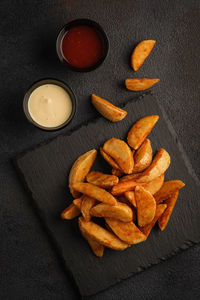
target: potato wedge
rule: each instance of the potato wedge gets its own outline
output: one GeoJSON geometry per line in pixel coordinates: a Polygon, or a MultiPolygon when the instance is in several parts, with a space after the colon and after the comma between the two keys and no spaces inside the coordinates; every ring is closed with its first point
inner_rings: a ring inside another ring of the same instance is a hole
{"type": "Polygon", "coordinates": [[[143,172],[139,173],[135,173],[128,175],[126,175],[120,178],[119,182],[121,183],[122,182],[130,181],[131,180],[135,181],[139,178],[142,173],[143,172]]]}
{"type": "Polygon", "coordinates": [[[133,156],[131,150],[127,144],[123,141],[119,139],[115,138],[111,138],[104,143],[103,148],[104,152],[105,152],[114,159],[114,160],[120,168],[124,173],[128,174],[132,173],[134,164],[133,156]]]}
{"type": "Polygon", "coordinates": [[[74,190],[86,195],[99,201],[102,202],[112,205],[113,205],[117,204],[117,200],[111,194],[105,190],[94,185],[89,183],[77,183],[70,185],[70,188],[73,188],[74,190]]]}
{"type": "Polygon", "coordinates": [[[126,117],[127,113],[126,111],[120,108],[115,106],[108,101],[97,96],[98,95],[92,94],[91,99],[92,97],[92,103],[98,112],[102,115],[107,119],[113,122],[116,122],[120,121],[126,117]]]}
{"type": "Polygon", "coordinates": [[[145,139],[141,146],[139,148],[136,152],[134,156],[134,164],[133,173],[136,173],[141,172],[147,168],[151,164],[152,160],[152,155],[153,157],[151,143],[149,139],[145,139]]]}
{"type": "MultiPolygon", "coordinates": [[[[160,190],[164,182],[164,174],[161,174],[161,175],[151,181],[146,183],[143,187],[153,195],[160,190]]],[[[155,196],[154,197],[155,199],[155,196]]]]}
{"type": "Polygon", "coordinates": [[[149,78],[129,78],[125,80],[125,85],[127,89],[133,91],[137,92],[138,91],[142,91],[150,88],[154,85],[160,81],[160,79],[156,78],[157,79],[149,78]]]}
{"type": "Polygon", "coordinates": [[[136,46],[132,53],[131,58],[131,64],[132,68],[136,71],[141,67],[146,59],[150,54],[152,50],[155,45],[156,41],[154,40],[143,40],[136,46]]]}
{"type": "Polygon", "coordinates": [[[91,219],[90,209],[96,204],[96,200],[93,198],[89,197],[85,195],[84,194],[82,201],[81,208],[81,212],[83,216],[86,221],[90,221],[91,219]]]}
{"type": "Polygon", "coordinates": [[[128,244],[137,244],[146,240],[146,236],[141,232],[133,222],[124,222],[117,220],[113,218],[105,218],[106,223],[107,223],[112,230],[120,239],[128,244]]]}
{"type": "Polygon", "coordinates": [[[144,227],[138,228],[142,231],[140,232],[143,232],[147,238],[155,224],[159,218],[163,213],[167,207],[167,205],[165,204],[161,204],[156,206],[156,211],[155,216],[151,223],[147,225],[144,227]]]}
{"type": "Polygon", "coordinates": [[[137,207],[135,198],[135,194],[134,191],[128,191],[124,193],[125,198],[134,206],[135,209],[137,207]]]}
{"type": "Polygon", "coordinates": [[[118,202],[116,205],[112,206],[111,206],[107,204],[101,203],[93,207],[90,211],[91,215],[97,217],[109,217],[118,219],[124,222],[129,222],[133,220],[133,213],[131,208],[126,204],[118,202]]]}
{"type": "Polygon", "coordinates": [[[107,189],[105,188],[110,188],[115,185],[119,182],[119,178],[117,176],[101,173],[102,172],[91,171],[86,177],[86,179],[88,182],[98,186],[107,189]]]}
{"type": "Polygon", "coordinates": [[[100,152],[103,158],[109,163],[111,167],[116,169],[119,170],[120,170],[120,168],[117,163],[113,160],[113,158],[104,151],[102,147],[100,148],[100,152]]]}
{"type": "Polygon", "coordinates": [[[137,180],[137,182],[149,182],[153,180],[162,174],[166,171],[170,164],[170,156],[166,150],[161,148],[161,149],[158,150],[151,164],[140,176],[137,180]]]}
{"type": "Polygon", "coordinates": [[[94,254],[98,257],[102,257],[104,252],[104,246],[99,243],[93,239],[83,230],[81,226],[79,226],[82,236],[86,239],[94,254]]]}
{"type": "Polygon", "coordinates": [[[141,145],[144,141],[147,136],[155,125],[159,118],[159,116],[157,115],[151,115],[147,116],[138,120],[131,128],[128,133],[127,140],[128,143],[133,149],[137,150],[141,145]]]}
{"type": "Polygon", "coordinates": [[[172,213],[176,202],[179,194],[179,191],[177,191],[172,194],[171,194],[170,198],[165,201],[165,204],[167,204],[167,208],[166,209],[159,219],[158,220],[158,224],[160,229],[163,231],[166,227],[169,221],[170,217],[172,213]]]}
{"type": "Polygon", "coordinates": [[[154,196],[157,204],[170,197],[171,195],[172,194],[178,190],[179,190],[185,186],[185,185],[182,181],[178,180],[172,180],[170,181],[164,182],[161,188],[154,196]]]}
{"type": "Polygon", "coordinates": [[[83,217],[79,217],[79,225],[81,232],[86,233],[90,238],[107,247],[116,250],[122,250],[126,249],[129,245],[121,240],[113,234],[102,227],[98,225],[93,222],[89,221],[90,222],[86,222],[83,217]]]}
{"type": "MultiPolygon", "coordinates": [[[[78,158],[74,163],[70,171],[69,176],[69,184],[71,184],[75,183],[82,182],[84,181],[86,176],[93,164],[95,160],[97,155],[97,151],[94,149],[85,153],[78,158]]],[[[80,194],[72,189],[70,187],[70,192],[71,192],[74,198],[80,197],[79,196],[80,194]]]]}
{"type": "Polygon", "coordinates": [[[117,196],[122,194],[128,191],[134,190],[137,185],[145,185],[145,183],[141,183],[140,181],[140,183],[133,180],[128,180],[130,181],[120,182],[111,189],[111,193],[115,196],[117,196]]]}
{"type": "Polygon", "coordinates": [[[62,219],[66,219],[69,220],[74,218],[80,215],[80,209],[72,203],[72,204],[67,207],[67,208],[62,211],[61,216],[62,219]]]}
{"type": "Polygon", "coordinates": [[[141,186],[136,186],[135,191],[135,196],[137,208],[137,219],[139,227],[143,227],[151,223],[154,217],[155,217],[156,207],[156,203],[154,198],[151,194],[151,193],[147,191],[141,186]]]}
{"type": "Polygon", "coordinates": [[[123,174],[123,172],[118,169],[112,168],[112,172],[111,170],[112,175],[114,175],[118,177],[122,176],[123,174]]]}
{"type": "Polygon", "coordinates": [[[73,204],[80,209],[81,209],[81,207],[83,196],[81,196],[81,197],[73,200],[73,204]]]}

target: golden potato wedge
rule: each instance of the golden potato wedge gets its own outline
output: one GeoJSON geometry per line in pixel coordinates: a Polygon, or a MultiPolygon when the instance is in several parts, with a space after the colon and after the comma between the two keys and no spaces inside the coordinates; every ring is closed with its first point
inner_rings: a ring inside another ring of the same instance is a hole
{"type": "Polygon", "coordinates": [[[114,159],[114,160],[120,168],[124,173],[128,174],[132,173],[134,164],[133,156],[131,150],[127,144],[123,141],[119,139],[115,138],[111,138],[104,143],[103,148],[104,152],[105,152],[114,159]]]}
{"type": "Polygon", "coordinates": [[[149,139],[145,139],[141,146],[139,148],[136,152],[134,156],[134,164],[133,173],[136,173],[141,172],[147,168],[151,164],[152,160],[152,155],[153,157],[151,143],[149,139]]]}
{"type": "Polygon", "coordinates": [[[117,201],[110,193],[103,189],[90,183],[76,183],[71,185],[70,184],[70,188],[74,189],[74,190],[86,195],[99,201],[102,202],[112,205],[118,204],[117,203],[117,201]]]}
{"type": "Polygon", "coordinates": [[[102,147],[100,148],[100,152],[103,158],[109,163],[111,167],[116,169],[119,170],[120,170],[120,168],[117,163],[113,160],[113,158],[104,151],[102,147]]]}
{"type": "MultiPolygon", "coordinates": [[[[151,181],[146,183],[143,187],[153,195],[160,190],[164,182],[164,174],[161,174],[161,175],[151,181]]],[[[155,199],[155,196],[154,197],[155,199]]]]}
{"type": "Polygon", "coordinates": [[[96,241],[100,244],[112,249],[117,250],[122,250],[126,249],[129,245],[121,240],[113,234],[102,227],[98,225],[93,222],[89,221],[90,222],[86,222],[83,217],[79,217],[79,225],[81,232],[85,233],[92,239],[96,241]]]}
{"type": "Polygon", "coordinates": [[[80,209],[81,209],[81,207],[83,196],[81,196],[81,197],[73,200],[73,204],[80,209]]]}
{"type": "Polygon", "coordinates": [[[137,180],[137,182],[149,182],[153,180],[162,174],[166,171],[170,164],[170,156],[166,150],[161,148],[161,149],[158,150],[151,164],[140,176],[137,180]]]}
{"type": "Polygon", "coordinates": [[[92,103],[98,112],[107,119],[113,122],[117,122],[122,120],[123,119],[124,119],[127,114],[128,113],[124,110],[120,108],[115,106],[108,101],[97,96],[98,95],[92,94],[91,99],[92,97],[92,103]]]}
{"type": "Polygon", "coordinates": [[[128,90],[135,91],[142,91],[150,88],[154,85],[160,81],[160,79],[156,78],[157,79],[149,78],[129,78],[125,80],[125,85],[128,90]]]}
{"type": "Polygon", "coordinates": [[[135,198],[135,194],[134,191],[128,191],[124,193],[125,198],[136,208],[137,207],[135,198]]]}
{"type": "Polygon", "coordinates": [[[79,226],[82,236],[86,239],[94,254],[98,257],[102,257],[104,252],[104,246],[99,243],[93,239],[83,230],[81,226],[79,226]]]}
{"type": "Polygon", "coordinates": [[[156,41],[154,40],[143,40],[136,46],[132,53],[131,58],[131,64],[132,68],[136,71],[141,67],[146,59],[150,54],[152,50],[155,45],[156,41]]]}
{"type": "Polygon", "coordinates": [[[151,194],[151,193],[147,191],[141,186],[136,186],[135,191],[135,196],[137,208],[137,219],[139,227],[143,227],[151,223],[154,217],[155,217],[156,207],[156,203],[154,198],[151,194]]]}
{"type": "Polygon", "coordinates": [[[163,214],[162,214],[158,220],[158,224],[160,229],[163,231],[166,227],[169,221],[170,217],[172,213],[176,202],[179,194],[179,191],[177,191],[172,194],[171,194],[170,198],[165,201],[165,204],[167,204],[167,207],[163,214]]]}
{"type": "Polygon", "coordinates": [[[82,201],[81,208],[81,212],[83,216],[86,221],[90,221],[91,218],[90,209],[96,204],[96,200],[93,198],[89,197],[85,195],[84,194],[82,201]]]}
{"type": "Polygon", "coordinates": [[[140,232],[143,232],[147,238],[155,224],[159,218],[163,213],[167,207],[167,205],[165,204],[161,204],[156,206],[156,211],[155,216],[151,223],[147,225],[144,227],[138,228],[142,231],[140,232]]]}
{"type": "Polygon", "coordinates": [[[137,185],[145,185],[145,183],[140,182],[140,183],[133,180],[129,180],[129,181],[120,182],[111,189],[111,193],[115,196],[121,195],[122,194],[128,191],[134,190],[137,185]]]}
{"type": "Polygon", "coordinates": [[[137,150],[141,145],[144,141],[147,136],[155,125],[159,118],[159,116],[157,115],[151,115],[147,116],[138,120],[131,128],[128,133],[127,140],[128,143],[133,149],[137,150]]]}
{"type": "Polygon", "coordinates": [[[61,216],[62,219],[66,219],[69,220],[74,218],[80,215],[80,209],[72,203],[72,204],[67,207],[67,208],[62,211],[61,216]]]}
{"type": "Polygon", "coordinates": [[[123,172],[118,169],[112,168],[112,172],[111,170],[112,174],[113,175],[114,175],[118,177],[122,176],[123,174],[123,172]]]}
{"type": "Polygon", "coordinates": [[[170,197],[170,195],[184,187],[185,185],[182,181],[178,180],[172,180],[170,181],[164,182],[161,188],[154,196],[155,199],[157,204],[170,197]]]}
{"type": "Polygon", "coordinates": [[[90,214],[93,216],[98,217],[109,217],[118,219],[124,222],[129,222],[133,220],[133,212],[131,208],[126,204],[125,203],[117,202],[117,204],[113,206],[103,203],[101,203],[95,206],[90,210],[90,214]]]}
{"type": "Polygon", "coordinates": [[[115,185],[119,182],[119,178],[117,176],[101,173],[102,172],[91,171],[86,177],[86,179],[88,182],[98,186],[106,189],[109,188],[110,188],[115,185]]]}
{"type": "Polygon", "coordinates": [[[128,244],[137,244],[146,240],[146,236],[141,232],[133,222],[123,222],[113,218],[105,218],[106,223],[107,223],[112,230],[120,239],[128,244]]]}
{"type": "MultiPolygon", "coordinates": [[[[95,160],[97,155],[97,151],[94,149],[85,153],[78,158],[74,163],[70,171],[69,176],[69,184],[78,183],[78,182],[82,182],[84,181],[86,176],[93,164],[95,160]]],[[[74,198],[80,197],[78,196],[81,195],[77,192],[70,188],[70,190],[74,198]]]]}
{"type": "Polygon", "coordinates": [[[134,173],[129,175],[126,175],[120,178],[119,182],[124,182],[132,180],[134,181],[135,179],[135,181],[139,178],[142,173],[142,172],[138,173],[134,173]]]}

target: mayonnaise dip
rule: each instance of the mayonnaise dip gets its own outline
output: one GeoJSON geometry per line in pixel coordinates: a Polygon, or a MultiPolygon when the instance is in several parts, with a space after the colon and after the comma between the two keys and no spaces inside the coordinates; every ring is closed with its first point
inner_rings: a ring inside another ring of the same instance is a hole
{"type": "Polygon", "coordinates": [[[72,111],[72,103],[71,99],[69,95],[65,89],[57,85],[53,84],[45,84],[36,88],[31,94],[28,101],[28,107],[29,113],[32,119],[38,124],[45,127],[56,127],[63,124],[70,116],[72,111]]]}

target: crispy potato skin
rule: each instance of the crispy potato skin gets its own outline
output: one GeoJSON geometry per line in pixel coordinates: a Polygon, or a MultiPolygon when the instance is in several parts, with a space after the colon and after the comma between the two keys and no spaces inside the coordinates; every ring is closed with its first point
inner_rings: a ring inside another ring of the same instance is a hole
{"type": "Polygon", "coordinates": [[[86,221],[90,221],[91,217],[90,210],[96,203],[96,200],[93,198],[86,196],[85,194],[82,199],[81,210],[81,212],[83,216],[86,221]]]}
{"type": "Polygon", "coordinates": [[[135,181],[139,178],[142,173],[141,171],[141,173],[137,173],[128,175],[126,175],[120,178],[119,182],[121,183],[122,182],[130,181],[131,180],[135,181]]]}
{"type": "Polygon", "coordinates": [[[133,211],[127,204],[119,202],[116,205],[112,206],[111,206],[107,204],[101,203],[93,207],[90,211],[91,215],[97,217],[110,217],[118,219],[124,222],[129,222],[133,220],[133,211]]]}
{"type": "Polygon", "coordinates": [[[98,186],[106,189],[110,188],[115,185],[119,182],[119,178],[117,176],[101,173],[102,172],[91,171],[86,177],[86,179],[88,182],[98,186]]]}
{"type": "Polygon", "coordinates": [[[134,165],[133,155],[132,154],[131,150],[127,144],[123,141],[119,139],[115,138],[111,138],[104,143],[103,147],[103,151],[107,153],[108,155],[112,157],[117,164],[124,173],[128,174],[132,173],[134,165]]]}
{"type": "Polygon", "coordinates": [[[90,221],[91,222],[86,222],[83,217],[79,217],[79,226],[82,232],[87,233],[90,238],[107,247],[116,250],[122,250],[126,249],[129,245],[121,240],[113,234],[100,226],[90,221]]]}
{"type": "Polygon", "coordinates": [[[111,170],[112,174],[113,175],[114,175],[118,177],[122,176],[123,174],[123,172],[118,169],[112,168],[112,172],[111,170]]]}
{"type": "Polygon", "coordinates": [[[152,50],[156,43],[156,41],[154,40],[143,40],[136,46],[132,53],[131,58],[131,64],[132,68],[136,71],[141,67],[146,59],[150,54],[152,50]]]}
{"type": "MultiPolygon", "coordinates": [[[[80,156],[74,163],[70,171],[69,176],[69,184],[71,184],[84,181],[86,176],[93,164],[95,160],[97,155],[97,151],[94,149],[93,149],[89,151],[80,156]]],[[[80,196],[80,194],[76,191],[70,188],[70,192],[71,192],[74,198],[76,198],[80,196]]]]}
{"type": "Polygon", "coordinates": [[[169,166],[171,161],[170,156],[166,150],[161,148],[161,149],[158,150],[151,164],[140,176],[137,180],[137,182],[149,182],[153,180],[165,172],[169,166]]]}
{"type": "Polygon", "coordinates": [[[169,221],[170,217],[172,213],[176,202],[179,194],[179,191],[177,191],[172,194],[171,194],[170,198],[165,201],[165,204],[167,204],[167,207],[163,214],[162,214],[158,220],[158,224],[160,229],[163,231],[166,227],[169,221]]]}
{"type": "Polygon", "coordinates": [[[118,165],[113,159],[113,158],[104,151],[102,147],[100,148],[100,152],[103,158],[109,163],[111,167],[116,169],[120,171],[120,167],[118,165]]]}
{"type": "Polygon", "coordinates": [[[99,243],[91,238],[83,229],[82,231],[82,227],[79,226],[82,236],[86,239],[94,254],[98,257],[102,257],[104,253],[104,246],[99,243]]]}
{"type": "Polygon", "coordinates": [[[117,122],[120,121],[126,117],[127,113],[126,111],[120,108],[115,106],[108,101],[102,98],[101,98],[94,94],[93,93],[91,97],[92,99],[92,103],[98,112],[102,115],[107,119],[113,122],[117,122]]]}
{"type": "Polygon", "coordinates": [[[139,148],[136,152],[134,156],[134,164],[133,173],[136,173],[141,172],[147,168],[151,164],[152,160],[152,155],[153,157],[151,143],[149,139],[145,139],[141,146],[139,148]]]}
{"type": "MultiPolygon", "coordinates": [[[[161,174],[161,175],[157,177],[151,181],[146,183],[143,187],[153,195],[160,190],[164,182],[164,174],[161,174]]],[[[154,197],[155,199],[155,196],[154,197]]]]}
{"type": "Polygon", "coordinates": [[[81,198],[77,198],[73,200],[73,204],[79,208],[80,210],[81,208],[81,207],[83,196],[79,197],[81,198]]]}
{"type": "Polygon", "coordinates": [[[62,219],[70,220],[80,215],[80,209],[72,203],[72,204],[67,207],[67,208],[62,211],[61,216],[62,219]]]}
{"type": "Polygon", "coordinates": [[[136,181],[132,180],[127,181],[121,182],[120,182],[112,188],[111,193],[115,196],[121,195],[122,194],[128,191],[134,190],[134,188],[138,185],[143,185],[146,183],[140,183],[136,181]]]}
{"type": "Polygon", "coordinates": [[[154,197],[147,191],[141,186],[136,186],[135,191],[135,196],[137,207],[137,219],[139,227],[143,227],[151,223],[154,217],[155,217],[156,207],[156,203],[154,197]]]}
{"type": "Polygon", "coordinates": [[[161,188],[154,196],[157,203],[157,204],[170,197],[171,195],[172,194],[178,190],[179,190],[185,186],[185,185],[182,181],[178,180],[173,180],[165,182],[164,183],[161,188]]]}
{"type": "Polygon", "coordinates": [[[105,218],[106,222],[108,225],[112,230],[120,239],[128,244],[137,244],[146,240],[146,236],[141,232],[133,222],[123,222],[113,218],[105,218]]]}
{"type": "Polygon", "coordinates": [[[135,195],[134,191],[128,191],[124,193],[125,198],[134,206],[135,209],[137,206],[135,198],[135,195]]]}
{"type": "Polygon", "coordinates": [[[110,205],[114,205],[117,204],[117,201],[110,193],[103,189],[90,183],[77,183],[70,185],[70,188],[73,188],[74,190],[86,195],[99,201],[102,202],[106,203],[110,205]]]}
{"type": "Polygon", "coordinates": [[[156,78],[127,78],[125,81],[125,85],[128,90],[135,91],[135,92],[140,91],[146,90],[150,88],[154,85],[160,81],[160,79],[156,78]]]}
{"type": "Polygon", "coordinates": [[[151,115],[147,116],[138,120],[131,128],[128,133],[127,140],[128,143],[133,149],[137,150],[141,145],[144,141],[147,136],[155,125],[159,118],[159,116],[157,115],[151,115]]]}

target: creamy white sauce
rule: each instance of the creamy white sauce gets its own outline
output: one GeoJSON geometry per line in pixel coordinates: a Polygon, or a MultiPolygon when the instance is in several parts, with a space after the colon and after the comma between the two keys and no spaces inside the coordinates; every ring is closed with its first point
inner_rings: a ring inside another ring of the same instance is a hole
{"type": "Polygon", "coordinates": [[[30,115],[35,122],[45,127],[56,127],[64,123],[68,119],[71,114],[72,110],[72,104],[71,99],[69,95],[65,89],[57,85],[53,84],[44,84],[35,89],[31,94],[29,98],[28,104],[28,108],[30,115]]]}

